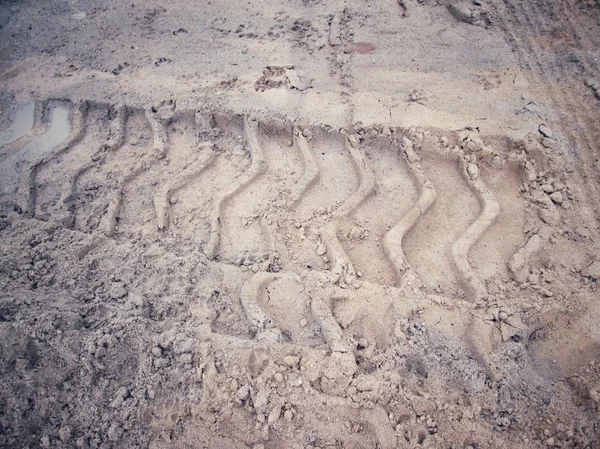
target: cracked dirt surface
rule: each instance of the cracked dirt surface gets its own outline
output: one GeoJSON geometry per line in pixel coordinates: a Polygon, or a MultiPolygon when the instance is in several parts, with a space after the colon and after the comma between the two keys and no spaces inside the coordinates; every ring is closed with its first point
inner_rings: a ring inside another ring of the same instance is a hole
{"type": "Polygon", "coordinates": [[[600,5],[597,1],[555,0],[385,0],[366,2],[306,0],[234,3],[225,0],[156,2],[0,0],[0,448],[295,448],[596,448],[600,439],[599,165],[600,5]]]}

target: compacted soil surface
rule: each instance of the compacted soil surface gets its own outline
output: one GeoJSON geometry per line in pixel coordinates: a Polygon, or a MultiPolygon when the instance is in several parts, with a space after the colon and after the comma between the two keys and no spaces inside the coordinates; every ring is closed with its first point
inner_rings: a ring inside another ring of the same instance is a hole
{"type": "Polygon", "coordinates": [[[0,0],[0,448],[358,449],[363,448],[600,448],[600,2],[593,0],[210,0],[95,0],[0,0]]]}

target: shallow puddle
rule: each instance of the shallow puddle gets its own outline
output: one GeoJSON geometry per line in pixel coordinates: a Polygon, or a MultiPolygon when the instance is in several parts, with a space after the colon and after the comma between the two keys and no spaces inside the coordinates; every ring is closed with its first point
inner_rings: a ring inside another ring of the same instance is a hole
{"type": "Polygon", "coordinates": [[[0,131],[0,148],[15,141],[30,132],[34,124],[34,118],[35,102],[31,101],[28,101],[17,104],[14,120],[7,129],[0,131]]]}
{"type": "Polygon", "coordinates": [[[18,188],[18,182],[21,171],[27,168],[29,164],[40,157],[56,148],[59,144],[67,139],[71,131],[71,125],[69,119],[69,108],[65,105],[60,104],[53,107],[50,113],[50,118],[45,132],[41,135],[36,137],[21,149],[17,149],[1,156],[0,157],[0,194],[10,194],[16,192],[18,188]]]}

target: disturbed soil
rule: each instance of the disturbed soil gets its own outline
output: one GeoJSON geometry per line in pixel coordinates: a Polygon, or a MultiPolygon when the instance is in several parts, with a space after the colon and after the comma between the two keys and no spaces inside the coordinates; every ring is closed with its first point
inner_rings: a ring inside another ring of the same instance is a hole
{"type": "Polygon", "coordinates": [[[188,1],[0,0],[0,448],[323,448],[600,448],[600,61],[600,3],[593,0],[394,0],[188,1]]]}

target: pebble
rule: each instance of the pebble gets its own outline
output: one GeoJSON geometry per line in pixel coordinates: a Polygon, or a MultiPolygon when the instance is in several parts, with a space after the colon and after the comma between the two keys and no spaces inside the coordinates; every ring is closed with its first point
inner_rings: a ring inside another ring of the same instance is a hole
{"type": "Polygon", "coordinates": [[[595,261],[590,264],[581,270],[581,274],[582,276],[590,278],[594,280],[600,279],[600,261],[595,261]]]}
{"type": "Polygon", "coordinates": [[[236,396],[239,400],[243,400],[247,398],[248,397],[250,392],[250,388],[246,385],[243,385],[243,386],[239,388],[236,394],[236,396]]]}
{"type": "Polygon", "coordinates": [[[551,200],[557,204],[562,204],[563,200],[563,196],[562,193],[557,191],[557,192],[552,193],[550,196],[551,200]]]}
{"type": "Polygon", "coordinates": [[[125,286],[122,282],[113,282],[109,287],[109,294],[111,298],[116,300],[124,298],[127,294],[127,290],[125,286]]]}
{"type": "Polygon", "coordinates": [[[316,251],[317,255],[321,256],[326,254],[326,246],[322,243],[321,243],[317,246],[316,251]]]}
{"type": "Polygon", "coordinates": [[[560,215],[554,206],[551,210],[544,208],[540,208],[538,211],[538,215],[542,221],[550,225],[557,225],[560,221],[560,215]]]}
{"type": "Polygon", "coordinates": [[[469,176],[472,180],[476,180],[479,175],[479,170],[476,164],[470,163],[469,162],[467,169],[469,176]]]}
{"type": "Polygon", "coordinates": [[[546,137],[552,139],[553,137],[553,132],[547,125],[543,124],[541,124],[538,129],[541,134],[546,137]]]}
{"type": "Polygon", "coordinates": [[[305,327],[307,324],[307,320],[303,318],[303,319],[300,320],[300,325],[301,327],[305,327]]]}
{"type": "Polygon", "coordinates": [[[296,356],[288,355],[289,356],[285,356],[283,361],[284,361],[285,364],[290,367],[294,367],[298,366],[299,362],[300,362],[300,358],[296,356]]]}
{"type": "Polygon", "coordinates": [[[556,144],[554,140],[549,138],[543,138],[541,142],[544,147],[548,149],[554,149],[556,146],[556,144]]]}

